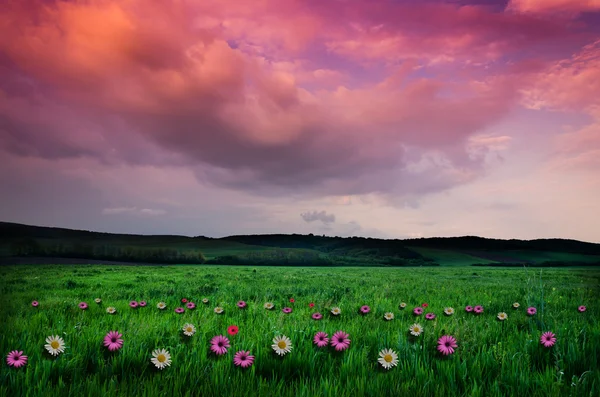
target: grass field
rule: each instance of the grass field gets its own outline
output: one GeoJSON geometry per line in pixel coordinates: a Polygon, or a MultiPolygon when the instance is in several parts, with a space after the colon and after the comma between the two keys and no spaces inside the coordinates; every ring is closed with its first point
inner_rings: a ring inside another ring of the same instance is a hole
{"type": "Polygon", "coordinates": [[[96,396],[211,395],[316,396],[501,396],[600,396],[600,327],[598,307],[600,268],[545,269],[541,270],[455,267],[439,268],[299,268],[194,266],[138,267],[49,265],[0,268],[0,315],[2,319],[0,349],[5,358],[11,350],[22,350],[30,358],[25,368],[8,367],[4,358],[0,370],[0,396],[55,396],[59,395],[96,396]],[[312,337],[319,330],[331,335],[339,329],[350,333],[350,348],[342,353],[313,346],[312,337]],[[227,355],[217,358],[209,351],[209,340],[234,324],[239,326],[239,334],[229,337],[232,345],[227,355]],[[61,335],[66,342],[67,350],[54,359],[43,350],[46,336],[61,335]],[[457,338],[458,347],[453,355],[443,358],[435,349],[437,339],[447,333],[457,338]],[[377,362],[379,350],[392,347],[399,355],[399,365],[386,372],[377,362]],[[110,353],[102,345],[102,338],[112,329],[123,333],[124,345],[121,351],[110,353]],[[290,337],[294,349],[284,357],[276,356],[270,347],[272,338],[282,334],[290,337]],[[150,361],[152,351],[163,347],[171,353],[172,365],[159,372],[150,361]],[[232,364],[233,353],[244,348],[257,357],[252,367],[244,370],[232,364]],[[412,315],[412,309],[426,301],[437,317],[433,322],[412,315]],[[197,309],[178,315],[173,311],[184,297],[197,302],[197,309]],[[538,340],[545,330],[556,333],[557,345],[547,350],[538,340]],[[417,338],[409,337],[408,327],[416,321],[424,326],[424,333],[417,338]],[[188,339],[179,331],[185,322],[195,324],[197,333],[188,339]],[[463,311],[466,304],[484,306],[485,312],[478,316],[463,311]],[[146,308],[130,309],[129,300],[148,300],[146,308]],[[341,307],[342,316],[332,317],[328,311],[333,306],[341,307]],[[524,313],[528,306],[535,306],[539,312],[531,318],[524,313]],[[357,313],[361,305],[369,305],[372,311],[364,316],[357,313]],[[449,305],[456,309],[454,316],[444,316],[443,309],[449,305]],[[248,307],[242,311],[235,306],[238,299],[248,301],[248,307]],[[314,310],[325,314],[320,322],[310,319],[314,310]],[[505,323],[495,319],[500,310],[509,314],[505,323]],[[226,308],[221,316],[212,312],[216,304],[226,308]],[[396,319],[386,322],[382,315],[391,310],[396,319]],[[262,307],[267,300],[276,304],[271,312],[262,307]],[[160,300],[169,305],[164,312],[155,307],[160,300]],[[282,314],[284,304],[295,308],[291,314],[282,314]],[[76,306],[83,300],[90,305],[84,312],[76,306]],[[109,316],[104,309],[115,305],[117,313],[109,316]],[[587,305],[587,312],[578,313],[577,306],[587,305]],[[405,310],[398,310],[400,301],[409,304],[405,310]],[[200,302],[205,296],[211,300],[208,306],[200,302]],[[511,308],[514,301],[521,302],[518,310],[511,308]],[[31,306],[33,299],[41,303],[36,309],[31,306]],[[96,297],[103,299],[100,305],[93,302],[96,297]]]}

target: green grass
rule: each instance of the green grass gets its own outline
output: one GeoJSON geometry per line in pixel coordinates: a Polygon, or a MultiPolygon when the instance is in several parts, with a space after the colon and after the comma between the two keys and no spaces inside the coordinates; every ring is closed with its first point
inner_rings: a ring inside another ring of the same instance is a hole
{"type": "Polygon", "coordinates": [[[427,258],[431,258],[436,262],[443,266],[468,266],[474,264],[498,263],[495,261],[489,260],[456,251],[441,249],[417,247],[407,247],[427,258]]]}
{"type": "Polygon", "coordinates": [[[0,396],[49,396],[66,395],[89,396],[219,396],[404,396],[595,396],[600,395],[600,327],[598,307],[600,268],[580,268],[539,270],[459,267],[435,268],[260,268],[201,266],[138,267],[137,266],[48,266],[0,267],[1,352],[4,356],[13,349],[24,350],[30,360],[25,368],[16,369],[0,364],[0,396]],[[312,335],[321,330],[331,334],[340,329],[350,333],[351,347],[342,354],[313,347],[312,335]],[[230,338],[233,346],[225,357],[217,358],[209,354],[208,341],[234,323],[240,327],[240,334],[230,338]],[[426,327],[423,335],[413,341],[406,330],[415,320],[410,309],[424,302],[439,316],[433,321],[417,320],[426,327]],[[436,339],[445,333],[456,336],[459,346],[453,357],[441,358],[435,349],[436,339]],[[68,349],[55,359],[43,352],[44,339],[51,334],[63,336],[68,349]],[[112,329],[124,333],[124,348],[111,355],[101,346],[103,336],[112,329]],[[289,336],[294,344],[293,352],[282,358],[275,356],[270,347],[272,337],[281,334],[289,336]],[[154,348],[168,348],[174,363],[161,372],[152,367],[149,356],[154,348]],[[389,371],[382,370],[376,361],[379,349],[392,348],[399,353],[399,365],[389,371]],[[233,353],[242,349],[251,351],[256,357],[254,366],[245,371],[232,364],[233,353]],[[328,315],[321,321],[310,320],[309,301],[325,315],[331,306],[340,306],[343,312],[338,319],[328,315]],[[198,302],[197,309],[177,316],[173,311],[183,296],[198,302]],[[551,350],[540,347],[539,335],[549,329],[557,334],[557,345],[551,350]],[[187,341],[179,331],[186,321],[195,324],[198,332],[187,341]],[[485,314],[478,316],[465,314],[463,307],[468,304],[485,306],[485,314]],[[148,308],[129,309],[128,300],[148,300],[148,308]],[[281,309],[293,297],[296,301],[293,314],[283,315],[281,309]],[[363,317],[356,312],[363,303],[371,306],[371,313],[363,317]],[[539,308],[535,318],[524,315],[528,304],[539,308]],[[499,311],[506,311],[510,318],[503,324],[494,318],[499,311]],[[445,306],[454,306],[456,314],[448,318],[441,313],[445,306]],[[234,305],[241,298],[249,303],[247,310],[239,310],[234,305]],[[211,311],[217,304],[225,306],[225,314],[218,316],[211,311]],[[394,311],[396,318],[388,323],[382,317],[385,311],[394,311]],[[263,310],[264,301],[274,301],[277,310],[263,310]],[[82,299],[91,306],[85,312],[76,307],[82,299]],[[104,311],[107,306],[115,306],[119,312],[111,316],[104,311]],[[156,310],[156,302],[166,301],[167,311],[156,310]],[[586,313],[578,313],[576,309],[581,303],[589,307],[586,313]],[[402,300],[409,305],[403,312],[397,308],[402,300]],[[518,311],[510,307],[515,300],[522,304],[518,311]],[[41,301],[37,309],[29,305],[33,299],[41,301]],[[210,298],[210,306],[199,302],[204,296],[210,298]],[[101,306],[92,302],[95,297],[103,298],[101,306]]]}

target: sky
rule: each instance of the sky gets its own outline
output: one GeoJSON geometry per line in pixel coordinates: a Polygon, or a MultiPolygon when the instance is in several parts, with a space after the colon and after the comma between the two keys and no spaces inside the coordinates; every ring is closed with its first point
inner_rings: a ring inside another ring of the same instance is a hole
{"type": "Polygon", "coordinates": [[[476,235],[504,239],[567,238],[600,243],[600,0],[95,0],[4,0],[0,18],[0,221],[120,233],[201,235],[215,237],[242,234],[290,233],[397,238],[476,235]]]}

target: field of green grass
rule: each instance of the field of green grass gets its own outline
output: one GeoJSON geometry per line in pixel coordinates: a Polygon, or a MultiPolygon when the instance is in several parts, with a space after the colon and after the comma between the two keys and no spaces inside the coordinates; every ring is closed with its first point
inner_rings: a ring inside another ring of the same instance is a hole
{"type": "Polygon", "coordinates": [[[408,247],[412,250],[427,258],[431,258],[437,263],[443,266],[468,266],[474,264],[498,263],[495,261],[489,260],[460,252],[442,249],[419,247],[408,247]]]}
{"type": "Polygon", "coordinates": [[[5,356],[0,367],[0,396],[221,396],[495,396],[600,396],[600,347],[600,268],[524,269],[452,267],[422,268],[332,268],[197,266],[0,266],[0,352],[5,356]],[[331,335],[339,329],[348,332],[352,343],[343,353],[316,347],[311,340],[318,330],[331,335]],[[232,346],[226,355],[218,358],[209,351],[209,341],[214,335],[225,334],[229,325],[239,325],[239,334],[229,337],[232,346]],[[435,348],[437,339],[446,333],[457,338],[458,347],[453,355],[443,358],[435,348]],[[57,358],[50,356],[44,351],[45,338],[53,334],[64,338],[67,348],[57,358]],[[124,344],[121,350],[110,354],[102,344],[103,338],[111,329],[123,333],[124,344]],[[398,353],[399,364],[386,372],[377,362],[379,350],[389,347],[398,353]],[[273,337],[286,334],[294,344],[291,352],[283,357],[276,356],[271,348],[273,337]],[[152,350],[165,347],[172,356],[172,365],[160,371],[150,361],[152,350]],[[239,350],[250,350],[255,357],[254,366],[244,370],[233,365],[233,354],[239,350]],[[26,367],[12,368],[6,364],[6,355],[13,350],[22,350],[29,358],[26,367]],[[437,317],[432,321],[412,315],[412,308],[427,302],[437,317]],[[548,350],[539,344],[540,335],[547,330],[556,333],[557,344],[548,350]],[[193,300],[199,306],[180,315],[174,312],[182,297],[193,300]],[[416,321],[424,326],[424,334],[410,338],[407,328],[416,321]],[[481,316],[465,313],[464,306],[481,304],[486,310],[481,316]],[[188,322],[196,325],[197,333],[189,338],[182,336],[181,327],[188,322]],[[148,307],[133,309],[127,306],[130,300],[147,300],[148,307]],[[343,312],[338,318],[328,314],[331,306],[339,306],[343,312]],[[538,313],[531,318],[524,313],[528,306],[536,306],[538,313]],[[364,316],[357,312],[362,305],[369,305],[372,311],[364,316]],[[497,321],[496,314],[504,310],[509,316],[505,322],[497,321]],[[449,306],[456,308],[454,316],[445,316],[442,309],[449,306]],[[315,310],[325,314],[320,322],[310,319],[315,310]],[[243,310],[236,308],[237,300],[245,300],[249,306],[243,310]],[[396,319],[386,322],[382,315],[391,310],[396,319]],[[267,300],[276,304],[271,312],[262,307],[267,300]],[[118,312],[112,316],[105,311],[107,306],[115,306],[118,312]],[[160,300],[169,306],[163,312],[155,307],[160,300]],[[226,310],[219,316],[212,311],[217,304],[226,310]],[[82,300],[90,305],[84,312],[77,307],[82,300]],[[283,306],[294,307],[292,314],[282,314],[283,306]],[[578,313],[577,306],[587,305],[587,312],[578,313]],[[407,302],[407,309],[399,310],[399,302],[407,302]],[[519,310],[511,308],[515,300],[521,304],[519,310]],[[32,300],[40,301],[39,308],[31,307],[32,300]],[[207,306],[200,302],[205,296],[211,301],[207,306]],[[94,303],[94,298],[102,298],[101,305],[94,303]]]}

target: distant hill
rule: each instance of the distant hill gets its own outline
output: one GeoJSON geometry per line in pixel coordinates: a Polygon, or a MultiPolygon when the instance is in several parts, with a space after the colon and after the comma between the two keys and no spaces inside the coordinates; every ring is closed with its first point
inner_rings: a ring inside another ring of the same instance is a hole
{"type": "Polygon", "coordinates": [[[337,266],[440,266],[480,265],[493,266],[579,266],[600,265],[600,244],[562,239],[510,240],[491,239],[472,236],[444,238],[427,238],[399,240],[388,240],[358,237],[328,237],[324,236],[291,234],[229,236],[224,238],[194,237],[171,235],[140,235],[118,234],[35,226],[4,222],[0,222],[0,256],[4,257],[3,262],[10,263],[10,257],[20,258],[17,262],[22,263],[26,257],[73,258],[113,261],[175,264],[194,263],[238,265],[337,266]]]}

